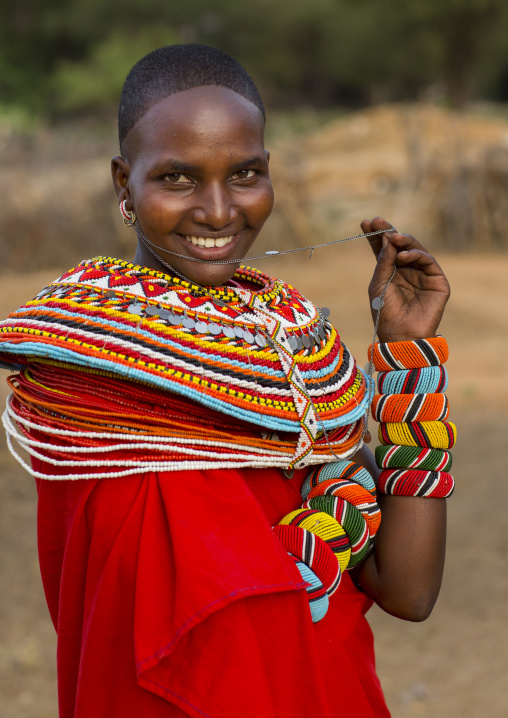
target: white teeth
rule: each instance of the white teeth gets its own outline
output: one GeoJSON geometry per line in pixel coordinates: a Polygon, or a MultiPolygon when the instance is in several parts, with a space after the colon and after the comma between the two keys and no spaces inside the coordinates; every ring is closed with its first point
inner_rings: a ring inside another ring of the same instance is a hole
{"type": "Polygon", "coordinates": [[[193,245],[203,247],[209,248],[218,247],[222,247],[230,243],[233,239],[235,235],[230,235],[232,236],[220,237],[215,239],[207,237],[185,236],[186,241],[190,241],[193,245]]]}

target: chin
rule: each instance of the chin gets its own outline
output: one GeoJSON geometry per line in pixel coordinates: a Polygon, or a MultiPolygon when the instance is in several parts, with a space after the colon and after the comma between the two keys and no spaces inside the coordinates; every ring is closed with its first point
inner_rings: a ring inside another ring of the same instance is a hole
{"type": "Polygon", "coordinates": [[[203,286],[221,286],[230,280],[234,275],[240,263],[229,265],[227,270],[225,270],[224,266],[218,265],[212,266],[208,265],[198,265],[199,269],[192,268],[187,271],[184,269],[180,272],[191,280],[203,286]]]}

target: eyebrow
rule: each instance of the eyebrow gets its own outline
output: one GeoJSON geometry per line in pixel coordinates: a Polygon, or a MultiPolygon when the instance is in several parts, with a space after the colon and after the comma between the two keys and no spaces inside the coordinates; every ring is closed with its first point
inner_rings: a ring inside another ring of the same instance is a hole
{"type": "MultiPolygon", "coordinates": [[[[161,173],[166,172],[193,173],[199,171],[199,166],[190,165],[175,159],[169,158],[152,167],[152,173],[161,173]]],[[[231,165],[230,170],[234,172],[246,167],[263,167],[266,163],[266,157],[257,155],[256,156],[241,160],[231,165]]]]}

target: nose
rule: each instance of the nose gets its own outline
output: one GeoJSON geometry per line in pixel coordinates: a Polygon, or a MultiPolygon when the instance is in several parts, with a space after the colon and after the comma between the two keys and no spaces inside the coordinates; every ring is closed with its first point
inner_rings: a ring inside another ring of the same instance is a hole
{"type": "Polygon", "coordinates": [[[195,222],[202,225],[206,225],[213,230],[220,230],[232,224],[238,216],[238,207],[229,187],[217,182],[201,188],[198,198],[198,203],[193,212],[193,218],[195,222]]]}

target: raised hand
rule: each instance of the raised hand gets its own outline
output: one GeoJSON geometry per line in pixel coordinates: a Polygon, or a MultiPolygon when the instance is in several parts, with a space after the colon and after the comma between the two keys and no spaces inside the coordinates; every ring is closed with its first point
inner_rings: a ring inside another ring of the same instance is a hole
{"type": "MultiPolygon", "coordinates": [[[[445,306],[450,294],[449,284],[442,270],[436,261],[414,237],[396,232],[388,232],[370,237],[369,242],[377,260],[377,264],[369,288],[370,303],[376,297],[380,296],[393,271],[395,264],[396,272],[386,290],[378,328],[379,341],[389,342],[430,337],[436,334],[445,306]]],[[[388,231],[392,226],[382,218],[376,217],[372,221],[366,220],[361,221],[362,232],[366,233],[386,228],[388,231]]],[[[371,307],[374,321],[378,313],[371,307]]]]}

